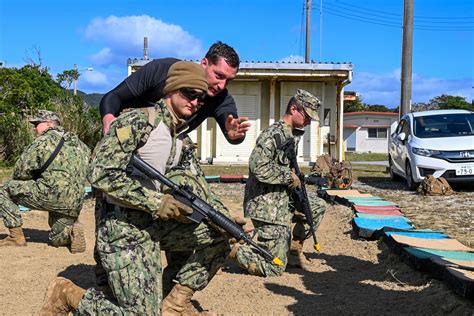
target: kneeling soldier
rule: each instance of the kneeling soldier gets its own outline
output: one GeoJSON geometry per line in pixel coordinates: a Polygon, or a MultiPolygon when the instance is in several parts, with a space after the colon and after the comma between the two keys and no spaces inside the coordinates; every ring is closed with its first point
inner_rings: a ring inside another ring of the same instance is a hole
{"type": "Polygon", "coordinates": [[[9,229],[9,236],[0,241],[0,247],[9,246],[26,246],[26,240],[22,228],[22,221],[19,204],[33,209],[50,212],[48,222],[50,227],[49,240],[53,246],[69,246],[72,253],[85,252],[85,243],[83,226],[77,221],[84,201],[84,188],[86,177],[86,173],[90,155],[90,150],[76,135],[66,132],[59,124],[59,118],[56,113],[45,110],[40,110],[37,115],[29,120],[34,125],[37,136],[35,141],[25,149],[16,163],[13,173],[13,179],[4,184],[0,189],[0,214],[3,218],[4,225],[9,229]]]}

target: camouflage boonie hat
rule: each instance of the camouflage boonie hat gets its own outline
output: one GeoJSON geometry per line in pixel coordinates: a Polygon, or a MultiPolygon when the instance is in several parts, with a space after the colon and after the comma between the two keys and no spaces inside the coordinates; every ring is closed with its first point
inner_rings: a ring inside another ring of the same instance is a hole
{"type": "Polygon", "coordinates": [[[305,111],[311,118],[315,120],[319,120],[319,118],[318,111],[321,104],[320,100],[318,98],[307,91],[302,89],[298,89],[294,97],[295,97],[296,101],[303,107],[305,111]]]}
{"type": "Polygon", "coordinates": [[[52,121],[56,121],[58,124],[60,121],[58,114],[54,112],[47,110],[39,110],[36,115],[30,118],[29,121],[31,123],[38,123],[52,121]]]}

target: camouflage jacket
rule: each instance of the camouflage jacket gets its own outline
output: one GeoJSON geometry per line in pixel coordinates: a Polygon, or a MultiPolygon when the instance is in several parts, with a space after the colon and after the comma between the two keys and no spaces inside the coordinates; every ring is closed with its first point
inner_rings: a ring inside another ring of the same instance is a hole
{"type": "Polygon", "coordinates": [[[62,127],[58,126],[47,130],[43,134],[36,138],[34,142],[25,149],[16,163],[13,173],[13,180],[35,180],[35,184],[40,192],[42,192],[49,197],[54,196],[53,200],[57,201],[56,207],[68,210],[74,210],[78,212],[70,216],[78,215],[83,203],[84,197],[84,187],[86,179],[86,172],[90,156],[90,150],[76,135],[64,131],[62,127]],[[45,171],[35,179],[34,175],[47,161],[59,143],[62,136],[65,139],[64,144],[58,154],[45,171]]]}
{"type": "MultiPolygon", "coordinates": [[[[145,185],[136,177],[127,173],[127,166],[131,158],[146,141],[150,133],[148,115],[139,108],[121,115],[111,125],[109,132],[103,137],[94,150],[93,158],[89,168],[87,177],[92,186],[100,191],[105,193],[108,198],[112,199],[120,205],[145,211],[152,214],[160,207],[161,191],[145,185]]],[[[155,104],[156,115],[154,126],[163,123],[169,128],[172,139],[170,140],[173,145],[172,151],[175,150],[176,136],[176,126],[163,98],[155,104]]],[[[170,152],[160,152],[160,147],[154,155],[161,155],[170,156],[170,152]]]]}
{"type": "Polygon", "coordinates": [[[293,136],[298,144],[299,138],[293,135],[291,128],[282,121],[278,121],[261,133],[257,139],[256,146],[251,154],[249,162],[249,177],[246,184],[244,202],[244,212],[247,217],[265,222],[283,225],[289,225],[291,218],[291,214],[289,210],[289,191],[288,186],[292,181],[290,165],[290,161],[286,156],[283,150],[279,149],[275,139],[276,134],[280,135],[282,144],[293,136]]]}

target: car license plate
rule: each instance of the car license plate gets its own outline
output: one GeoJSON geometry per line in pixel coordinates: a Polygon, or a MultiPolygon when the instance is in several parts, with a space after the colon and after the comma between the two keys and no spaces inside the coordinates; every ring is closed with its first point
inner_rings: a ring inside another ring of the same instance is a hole
{"type": "Polygon", "coordinates": [[[456,168],[456,176],[474,175],[474,165],[465,165],[456,168]]]}

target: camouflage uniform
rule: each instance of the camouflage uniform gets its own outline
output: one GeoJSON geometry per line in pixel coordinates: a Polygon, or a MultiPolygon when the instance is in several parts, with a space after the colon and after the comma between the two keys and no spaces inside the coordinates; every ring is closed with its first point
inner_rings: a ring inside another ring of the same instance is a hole
{"type": "Polygon", "coordinates": [[[86,178],[86,172],[90,154],[89,148],[75,135],[65,132],[62,127],[57,126],[48,129],[31,144],[24,151],[16,163],[13,174],[13,179],[5,183],[0,189],[0,214],[3,218],[4,225],[9,228],[21,227],[23,223],[20,211],[19,204],[35,209],[49,212],[49,218],[48,223],[51,228],[49,239],[54,246],[65,246],[71,243],[70,233],[73,225],[79,216],[84,200],[84,186],[86,178]],[[37,177],[34,173],[42,167],[60,142],[61,137],[64,137],[64,144],[59,153],[45,171],[37,177]]]}
{"type": "MultiPolygon", "coordinates": [[[[206,224],[184,223],[175,220],[163,221],[152,217],[152,213],[160,207],[161,186],[139,176],[126,174],[126,169],[131,156],[145,144],[149,133],[148,117],[140,110],[135,110],[122,115],[113,123],[109,132],[96,147],[96,155],[89,170],[88,179],[95,188],[105,193],[115,204],[108,204],[107,210],[101,212],[104,216],[99,222],[97,236],[97,249],[115,299],[114,301],[107,299],[102,292],[92,289],[87,290],[77,309],[75,314],[134,314],[153,315],[160,314],[162,297],[162,274],[160,250],[191,251],[191,255],[176,277],[177,282],[194,290],[202,290],[224,261],[229,251],[229,245],[220,232],[206,224]]],[[[177,127],[164,101],[160,100],[155,106],[156,118],[153,124],[156,130],[162,123],[169,129],[171,140],[171,149],[156,148],[154,155],[169,157],[166,166],[161,166],[167,175],[172,175],[174,164],[173,157],[180,156],[181,152],[177,145],[184,137],[175,133],[177,127]]],[[[152,158],[141,156],[145,160],[152,158]]]]}
{"type": "MultiPolygon", "coordinates": [[[[294,136],[296,144],[300,139],[293,135],[292,129],[282,121],[278,121],[260,134],[257,140],[256,146],[251,155],[249,163],[249,177],[245,187],[244,208],[245,216],[251,218],[258,235],[258,243],[283,261],[284,265],[280,267],[268,262],[247,245],[241,245],[236,254],[236,259],[240,266],[248,270],[252,274],[263,276],[277,276],[283,273],[288,262],[288,254],[292,236],[291,227],[292,222],[295,223],[293,231],[293,240],[303,240],[305,236],[305,220],[291,212],[295,210],[291,201],[291,195],[288,186],[292,181],[290,165],[290,161],[282,150],[278,148],[275,139],[276,134],[281,135],[281,144],[294,136]]],[[[318,227],[325,211],[325,201],[315,196],[310,196],[310,203],[316,228],[318,227]]]]}

